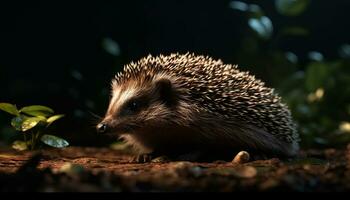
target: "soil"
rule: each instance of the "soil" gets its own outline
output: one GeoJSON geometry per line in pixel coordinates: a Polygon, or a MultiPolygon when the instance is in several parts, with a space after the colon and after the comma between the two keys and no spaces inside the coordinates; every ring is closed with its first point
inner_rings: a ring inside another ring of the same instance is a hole
{"type": "Polygon", "coordinates": [[[210,163],[201,163],[184,161],[157,163],[152,162],[140,164],[128,162],[132,156],[120,150],[115,150],[108,148],[76,147],[71,147],[63,149],[47,149],[35,152],[18,152],[7,149],[0,149],[0,191],[35,191],[48,192],[65,191],[88,192],[163,192],[210,191],[221,192],[244,191],[350,191],[350,144],[346,149],[305,150],[300,153],[300,158],[291,160],[280,160],[276,158],[265,160],[257,160],[242,164],[236,164],[231,162],[217,161],[210,163]]]}

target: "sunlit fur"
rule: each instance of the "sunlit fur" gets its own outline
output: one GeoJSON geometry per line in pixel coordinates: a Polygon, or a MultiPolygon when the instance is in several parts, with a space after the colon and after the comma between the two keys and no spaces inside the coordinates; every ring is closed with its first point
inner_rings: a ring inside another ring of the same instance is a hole
{"type": "Polygon", "coordinates": [[[209,57],[199,56],[192,54],[170,54],[172,55],[154,57],[150,55],[137,62],[125,66],[123,71],[117,74],[112,83],[112,96],[108,110],[103,121],[108,124],[111,132],[123,138],[141,153],[161,152],[165,154],[209,149],[213,151],[228,152],[240,150],[250,150],[267,154],[286,156],[294,156],[299,148],[298,144],[299,138],[287,106],[281,102],[281,98],[270,88],[266,87],[264,83],[248,73],[240,71],[237,66],[224,64],[219,60],[214,60],[209,57]],[[122,111],[129,100],[142,98],[147,105],[134,114],[128,115],[121,115],[122,111]],[[164,81],[170,83],[167,89],[171,98],[171,104],[161,93],[163,85],[158,83],[164,81]]]}

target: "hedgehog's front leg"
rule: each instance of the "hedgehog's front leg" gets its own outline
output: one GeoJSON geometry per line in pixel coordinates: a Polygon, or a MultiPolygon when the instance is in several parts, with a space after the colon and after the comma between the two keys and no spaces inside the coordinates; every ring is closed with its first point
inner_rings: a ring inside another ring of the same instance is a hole
{"type": "Polygon", "coordinates": [[[168,157],[164,155],[160,155],[155,153],[146,153],[144,154],[140,154],[132,157],[130,161],[132,163],[143,163],[152,162],[157,163],[168,162],[169,160],[169,158],[168,157]]]}
{"type": "Polygon", "coordinates": [[[202,153],[198,151],[193,151],[195,152],[191,152],[184,154],[174,156],[176,155],[174,155],[169,157],[165,155],[154,153],[150,153],[135,155],[137,156],[132,157],[131,162],[134,163],[145,163],[147,162],[160,163],[172,161],[189,161],[194,162],[199,161],[201,157],[203,154],[202,153]]]}
{"type": "Polygon", "coordinates": [[[154,154],[150,153],[145,153],[147,154],[140,154],[132,157],[130,161],[132,163],[144,163],[149,162],[154,158],[155,158],[154,154]]]}

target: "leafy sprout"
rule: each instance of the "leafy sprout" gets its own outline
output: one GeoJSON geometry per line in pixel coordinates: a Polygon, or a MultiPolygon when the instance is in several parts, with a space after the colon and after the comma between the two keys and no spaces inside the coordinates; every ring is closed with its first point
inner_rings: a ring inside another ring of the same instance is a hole
{"type": "Polygon", "coordinates": [[[23,134],[23,141],[18,140],[13,143],[12,148],[19,150],[36,149],[38,141],[40,141],[45,144],[53,147],[60,148],[66,147],[70,144],[65,140],[56,136],[44,134],[44,130],[49,127],[52,123],[61,118],[65,116],[61,114],[54,114],[54,110],[48,107],[40,105],[33,105],[20,108],[22,109],[17,109],[16,105],[8,103],[0,103],[0,109],[14,116],[11,121],[11,126],[16,130],[23,134]]]}

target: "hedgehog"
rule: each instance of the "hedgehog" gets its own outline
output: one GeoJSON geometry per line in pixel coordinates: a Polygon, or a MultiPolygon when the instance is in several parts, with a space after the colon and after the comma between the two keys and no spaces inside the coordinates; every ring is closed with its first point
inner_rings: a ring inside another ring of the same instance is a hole
{"type": "Polygon", "coordinates": [[[184,54],[174,53],[169,55],[147,56],[135,62],[125,65],[123,70],[115,75],[111,84],[111,96],[109,105],[104,118],[96,127],[99,133],[107,133],[117,136],[131,146],[136,154],[134,161],[143,162],[148,161],[158,156],[165,156],[177,159],[189,159],[210,158],[219,159],[231,157],[243,150],[257,155],[274,156],[285,158],[295,157],[299,148],[299,136],[296,130],[296,125],[293,121],[290,110],[273,88],[267,87],[264,82],[252,75],[247,71],[241,71],[237,65],[224,64],[220,59],[216,60],[208,56],[189,53],[184,54]]]}

